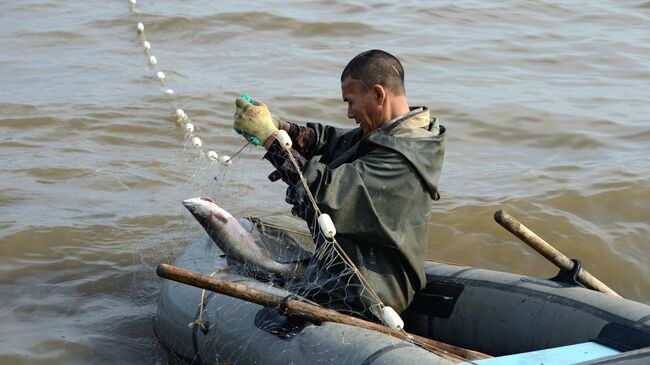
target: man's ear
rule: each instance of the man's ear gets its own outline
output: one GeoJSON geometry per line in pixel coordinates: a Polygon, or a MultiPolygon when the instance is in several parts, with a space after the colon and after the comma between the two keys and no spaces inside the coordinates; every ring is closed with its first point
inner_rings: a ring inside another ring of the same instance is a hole
{"type": "Polygon", "coordinates": [[[377,84],[373,86],[372,92],[373,92],[376,99],[377,104],[382,105],[384,104],[386,97],[386,90],[382,85],[378,84],[377,84]]]}

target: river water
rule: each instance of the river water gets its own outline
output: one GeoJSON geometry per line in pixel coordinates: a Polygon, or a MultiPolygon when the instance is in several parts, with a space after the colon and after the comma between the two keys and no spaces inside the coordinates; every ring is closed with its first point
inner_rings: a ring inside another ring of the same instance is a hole
{"type": "Polygon", "coordinates": [[[134,12],[127,1],[79,1],[28,0],[0,1],[0,364],[166,363],[152,327],[160,281],[153,272],[158,262],[169,262],[203,232],[179,203],[190,196],[210,195],[235,215],[287,213],[282,185],[265,179],[271,171],[259,148],[248,147],[227,167],[201,157],[175,122],[173,98],[164,95],[144,52],[135,27],[140,20],[169,87],[175,90],[175,102],[187,111],[205,148],[231,155],[244,144],[231,128],[234,98],[244,91],[267,103],[275,115],[291,120],[324,122],[351,127],[339,89],[340,71],[353,56],[366,49],[382,48],[400,57],[406,70],[406,90],[411,105],[428,105],[448,129],[446,160],[440,184],[442,197],[432,212],[429,258],[543,277],[553,276],[556,269],[496,224],[491,215],[504,208],[569,256],[580,258],[591,272],[627,298],[650,303],[650,1],[400,1],[254,1],[139,1],[134,12]]]}

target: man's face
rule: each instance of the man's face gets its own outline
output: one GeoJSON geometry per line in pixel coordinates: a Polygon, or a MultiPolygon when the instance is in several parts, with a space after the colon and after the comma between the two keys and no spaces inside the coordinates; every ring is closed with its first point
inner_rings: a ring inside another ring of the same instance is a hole
{"type": "Polygon", "coordinates": [[[365,88],[362,82],[356,79],[346,78],[341,85],[343,99],[348,105],[347,117],[351,119],[355,119],[356,123],[360,125],[365,135],[366,134],[382,125],[382,120],[379,111],[380,110],[375,93],[371,92],[371,89],[365,88]]]}

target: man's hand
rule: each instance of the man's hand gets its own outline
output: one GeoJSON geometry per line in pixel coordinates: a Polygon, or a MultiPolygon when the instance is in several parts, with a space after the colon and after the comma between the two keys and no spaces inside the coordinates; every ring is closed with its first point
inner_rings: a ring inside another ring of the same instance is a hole
{"type": "Polygon", "coordinates": [[[278,131],[282,123],[279,119],[273,118],[266,105],[262,103],[252,104],[240,97],[235,100],[236,107],[234,128],[238,133],[243,135],[247,140],[255,145],[263,145],[271,135],[278,131]]]}

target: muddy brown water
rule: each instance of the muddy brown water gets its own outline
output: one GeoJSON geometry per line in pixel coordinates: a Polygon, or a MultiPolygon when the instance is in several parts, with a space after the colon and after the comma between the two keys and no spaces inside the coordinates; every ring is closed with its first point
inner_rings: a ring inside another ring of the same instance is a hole
{"type": "Polygon", "coordinates": [[[408,100],[414,105],[428,105],[448,129],[447,153],[440,185],[442,198],[432,212],[428,258],[543,277],[553,276],[556,269],[493,222],[492,212],[504,208],[569,256],[580,258],[591,272],[627,298],[650,304],[650,31],[650,1],[519,2],[333,1],[295,2],[261,1],[248,8],[235,1],[138,1],[138,13],[131,12],[127,1],[69,2],[38,0],[0,2],[0,347],[1,364],[166,363],[152,330],[159,281],[152,271],[159,262],[168,262],[202,233],[180,202],[189,196],[210,195],[235,215],[287,213],[282,184],[266,181],[270,166],[261,161],[261,149],[247,148],[228,169],[200,158],[172,117],[173,110],[148,65],[134,26],[141,20],[159,65],[207,148],[232,155],[243,143],[231,129],[233,99],[244,91],[267,103],[276,115],[289,119],[352,126],[340,97],[339,74],[349,59],[364,49],[381,48],[396,54],[405,63],[408,100]]]}

